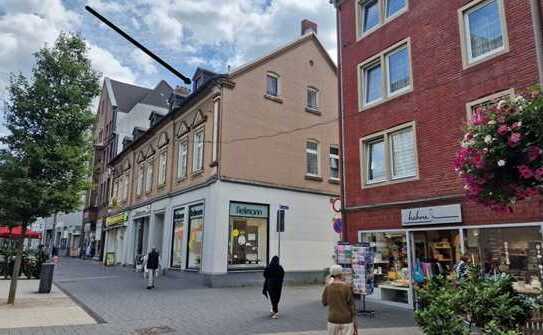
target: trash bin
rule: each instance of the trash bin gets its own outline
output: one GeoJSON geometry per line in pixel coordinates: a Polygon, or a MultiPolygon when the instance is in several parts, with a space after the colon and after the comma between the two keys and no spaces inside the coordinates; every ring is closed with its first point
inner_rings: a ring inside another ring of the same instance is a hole
{"type": "Polygon", "coordinates": [[[50,293],[52,287],[53,279],[54,267],[54,263],[44,263],[41,265],[40,278],[39,289],[38,293],[50,293]]]}

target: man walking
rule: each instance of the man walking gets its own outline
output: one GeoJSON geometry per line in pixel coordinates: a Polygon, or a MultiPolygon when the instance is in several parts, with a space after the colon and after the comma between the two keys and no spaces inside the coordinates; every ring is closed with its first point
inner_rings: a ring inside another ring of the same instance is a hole
{"type": "Polygon", "coordinates": [[[155,282],[158,275],[160,260],[160,256],[155,247],[153,247],[151,252],[147,255],[144,261],[145,267],[145,273],[147,277],[147,289],[151,289],[155,287],[155,282]]]}

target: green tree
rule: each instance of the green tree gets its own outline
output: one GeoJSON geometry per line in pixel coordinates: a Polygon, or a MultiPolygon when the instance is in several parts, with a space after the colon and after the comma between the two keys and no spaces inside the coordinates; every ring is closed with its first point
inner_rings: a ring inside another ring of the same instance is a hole
{"type": "MultiPolygon", "coordinates": [[[[39,217],[45,217],[56,213],[73,211],[80,206],[80,195],[87,187],[87,163],[90,151],[90,130],[95,119],[89,107],[92,101],[99,93],[99,74],[93,70],[87,55],[87,44],[77,35],[61,33],[52,48],[45,47],[35,54],[36,62],[32,72],[32,78],[28,79],[21,75],[12,76],[8,91],[9,95],[6,102],[5,125],[11,133],[0,139],[8,148],[0,151],[0,194],[1,213],[10,219],[6,222],[10,225],[21,225],[25,233],[27,226],[39,217]]],[[[8,304],[14,304],[17,284],[17,274],[21,266],[23,246],[23,238],[17,241],[17,255],[8,298],[8,304]]]]}

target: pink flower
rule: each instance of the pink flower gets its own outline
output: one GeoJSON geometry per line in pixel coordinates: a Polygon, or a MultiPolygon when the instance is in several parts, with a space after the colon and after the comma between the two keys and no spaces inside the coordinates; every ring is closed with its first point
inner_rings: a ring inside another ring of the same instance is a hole
{"type": "Polygon", "coordinates": [[[467,132],[469,133],[466,133],[464,137],[464,141],[468,141],[472,139],[473,139],[473,134],[471,132],[467,132]]]}
{"type": "Polygon", "coordinates": [[[472,117],[472,124],[477,126],[480,125],[485,124],[487,123],[487,119],[485,114],[481,108],[477,108],[472,117]]]}
{"type": "Polygon", "coordinates": [[[512,128],[513,130],[517,130],[521,127],[522,123],[520,121],[518,122],[513,123],[512,128]]]}
{"type": "Polygon", "coordinates": [[[508,145],[511,147],[514,147],[518,145],[521,139],[521,134],[519,133],[513,132],[510,136],[508,141],[508,145]]]}
{"type": "Polygon", "coordinates": [[[540,194],[537,188],[533,187],[528,187],[525,193],[528,198],[534,197],[540,194]]]}
{"type": "Polygon", "coordinates": [[[543,181],[543,167],[541,167],[535,170],[535,176],[536,180],[541,181],[543,181]]]}
{"type": "Polygon", "coordinates": [[[536,146],[530,146],[527,151],[528,155],[529,162],[532,162],[539,158],[543,152],[543,151],[540,147],[536,146]]]}
{"type": "Polygon", "coordinates": [[[534,172],[531,168],[526,165],[521,165],[517,167],[517,168],[522,178],[527,179],[534,177],[534,172]]]}
{"type": "Polygon", "coordinates": [[[484,156],[480,154],[477,154],[473,156],[473,162],[476,168],[480,169],[484,167],[485,165],[485,163],[484,156]]]}
{"type": "Polygon", "coordinates": [[[499,135],[503,136],[507,134],[511,129],[506,125],[503,125],[499,126],[497,131],[499,135]]]}

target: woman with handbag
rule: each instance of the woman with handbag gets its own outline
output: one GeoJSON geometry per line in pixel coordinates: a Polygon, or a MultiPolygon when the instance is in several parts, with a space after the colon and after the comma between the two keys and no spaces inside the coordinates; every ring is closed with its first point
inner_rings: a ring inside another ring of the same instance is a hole
{"type": "Polygon", "coordinates": [[[343,275],[342,267],[338,265],[333,265],[330,269],[330,274],[333,279],[326,286],[322,295],[322,303],[324,306],[328,306],[328,335],[357,335],[358,331],[356,319],[356,313],[352,290],[351,286],[345,283],[343,275]]]}

